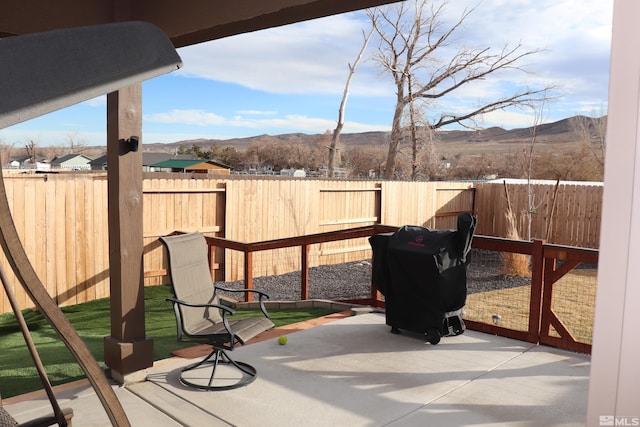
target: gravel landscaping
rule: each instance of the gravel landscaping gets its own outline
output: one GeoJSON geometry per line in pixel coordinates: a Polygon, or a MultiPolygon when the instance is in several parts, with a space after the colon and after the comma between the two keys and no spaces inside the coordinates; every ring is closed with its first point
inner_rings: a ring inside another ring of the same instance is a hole
{"type": "MultiPolygon", "coordinates": [[[[331,300],[365,298],[369,297],[370,293],[372,267],[369,260],[314,267],[309,269],[309,299],[327,299],[331,300]]],[[[482,251],[472,250],[467,279],[468,294],[528,285],[530,285],[530,277],[519,277],[505,276],[501,271],[502,262],[499,253],[488,251],[482,251]]],[[[282,275],[257,277],[253,279],[254,288],[263,290],[269,294],[272,301],[294,301],[300,299],[300,272],[296,271],[282,275]]],[[[218,285],[237,289],[243,288],[243,281],[235,282],[219,282],[218,285]]]]}

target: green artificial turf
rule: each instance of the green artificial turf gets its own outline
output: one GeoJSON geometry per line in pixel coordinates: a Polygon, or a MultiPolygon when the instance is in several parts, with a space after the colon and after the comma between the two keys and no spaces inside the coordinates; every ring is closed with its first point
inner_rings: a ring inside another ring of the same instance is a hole
{"type": "MultiPolygon", "coordinates": [[[[13,313],[0,314],[0,394],[5,398],[40,389],[42,386],[13,313]]],[[[22,311],[51,383],[57,385],[85,378],[81,369],[58,336],[45,319],[36,310],[29,309],[22,311]]],[[[172,295],[170,286],[145,287],[145,319],[147,336],[153,338],[154,360],[159,360],[170,357],[170,351],[194,345],[189,343],[177,343],[176,338],[176,324],[172,306],[164,299],[172,295]]],[[[61,308],[100,365],[104,364],[103,349],[103,338],[110,335],[110,310],[109,299],[101,299],[95,301],[61,308]]],[[[335,310],[319,308],[300,309],[270,310],[271,319],[277,327],[326,315],[335,310]]],[[[255,316],[260,310],[236,310],[234,317],[244,317],[255,316]]]]}

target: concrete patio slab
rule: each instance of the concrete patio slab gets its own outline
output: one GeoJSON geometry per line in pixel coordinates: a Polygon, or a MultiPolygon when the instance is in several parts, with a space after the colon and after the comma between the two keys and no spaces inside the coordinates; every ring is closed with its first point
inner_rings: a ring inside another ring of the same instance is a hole
{"type": "MultiPolygon", "coordinates": [[[[62,408],[73,407],[74,415],[72,422],[74,426],[93,427],[110,426],[111,424],[105,411],[96,394],[87,381],[83,380],[75,383],[75,387],[55,387],[56,398],[62,408]]],[[[171,427],[184,425],[173,420],[167,414],[148,404],[122,386],[114,386],[114,390],[126,413],[132,426],[162,426],[171,427]]],[[[16,399],[8,399],[4,402],[5,408],[18,422],[22,423],[52,412],[51,405],[44,393],[36,393],[36,396],[21,396],[18,403],[10,403],[16,399]]]]}
{"type": "Polygon", "coordinates": [[[384,323],[384,315],[374,313],[347,318],[291,335],[287,344],[282,347],[273,339],[241,348],[233,352],[236,359],[250,363],[258,370],[258,379],[247,387],[221,392],[204,392],[186,388],[178,382],[179,367],[188,364],[170,365],[150,371],[149,383],[131,385],[128,389],[146,399],[150,382],[212,414],[220,421],[240,426],[318,426],[341,425],[357,426],[462,425],[492,424],[515,425],[582,425],[586,411],[589,357],[471,331],[457,337],[444,338],[436,347],[426,343],[420,334],[393,335],[384,323]]]}
{"type": "MultiPolygon", "coordinates": [[[[590,356],[578,354],[472,331],[456,337],[446,337],[436,346],[426,343],[422,334],[393,335],[385,324],[384,314],[371,313],[344,318],[289,334],[287,345],[279,345],[275,337],[236,349],[230,354],[238,360],[250,363],[258,370],[258,378],[248,386],[232,390],[211,392],[190,389],[179,383],[180,368],[195,361],[176,358],[164,361],[148,371],[148,381],[115,388],[133,426],[279,426],[385,426],[398,427],[422,425],[453,426],[501,425],[506,426],[562,426],[585,425],[590,356]]],[[[75,412],[74,424],[85,426],[110,425],[91,387],[86,386],[58,392],[62,406],[72,406],[75,412]]],[[[49,408],[45,398],[10,404],[6,409],[23,421],[49,408]]]]}

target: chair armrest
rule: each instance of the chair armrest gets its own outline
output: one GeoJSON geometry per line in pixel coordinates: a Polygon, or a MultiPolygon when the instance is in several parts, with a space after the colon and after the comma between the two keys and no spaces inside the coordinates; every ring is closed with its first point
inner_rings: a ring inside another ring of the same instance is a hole
{"type": "Polygon", "coordinates": [[[237,289],[227,288],[216,285],[213,287],[217,290],[228,292],[249,292],[258,294],[262,297],[267,297],[265,298],[269,299],[269,295],[265,292],[260,290],[254,289],[237,289]]]}
{"type": "Polygon", "coordinates": [[[174,310],[178,324],[177,330],[178,336],[178,341],[182,341],[182,336],[183,332],[182,327],[182,315],[176,306],[181,306],[197,308],[214,308],[222,310],[222,321],[225,328],[230,336],[232,344],[235,335],[226,316],[235,314],[235,310],[226,306],[218,304],[202,304],[190,303],[171,297],[164,300],[174,303],[174,310]]]}
{"type": "Polygon", "coordinates": [[[259,295],[259,305],[261,310],[263,314],[266,318],[271,318],[264,304],[264,298],[269,299],[269,295],[265,292],[260,290],[252,289],[234,289],[222,287],[214,284],[214,288],[217,292],[218,290],[222,291],[231,292],[249,292],[254,293],[259,295]]]}
{"type": "Polygon", "coordinates": [[[232,315],[236,312],[230,307],[218,304],[198,304],[190,303],[174,298],[166,298],[166,300],[182,306],[192,307],[197,308],[215,308],[223,310],[223,314],[227,313],[232,315]]]}

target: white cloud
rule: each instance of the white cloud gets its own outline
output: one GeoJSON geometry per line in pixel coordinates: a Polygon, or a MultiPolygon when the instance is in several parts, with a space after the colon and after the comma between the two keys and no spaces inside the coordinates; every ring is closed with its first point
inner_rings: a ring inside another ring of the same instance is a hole
{"type": "Polygon", "coordinates": [[[536,118],[533,111],[529,112],[503,111],[496,111],[484,115],[480,123],[483,127],[487,128],[495,126],[507,129],[530,127],[536,124],[536,118]]]}
{"type": "MultiPolygon", "coordinates": [[[[485,0],[477,3],[477,7],[466,20],[457,36],[457,41],[471,47],[489,47],[493,50],[500,49],[507,43],[513,46],[521,42],[524,50],[544,49],[540,53],[524,59],[523,64],[533,75],[516,72],[500,74],[500,80],[509,80],[514,84],[532,86],[552,82],[563,88],[567,96],[582,97],[581,102],[606,99],[609,51],[613,0],[485,0]]],[[[317,93],[330,94],[342,94],[348,73],[347,64],[353,62],[362,42],[362,30],[368,28],[369,23],[363,11],[345,14],[228,38],[185,48],[180,51],[186,65],[182,72],[186,76],[194,76],[228,82],[272,93],[309,94],[317,93]]],[[[389,76],[382,74],[372,61],[365,61],[360,64],[351,87],[351,94],[355,96],[371,95],[393,97],[394,89],[389,76]]],[[[448,3],[445,18],[452,23],[462,12],[463,8],[473,7],[477,2],[456,1],[448,3]]],[[[496,92],[495,79],[468,89],[469,96],[473,96],[472,91],[489,94],[496,92]]],[[[373,52],[376,44],[372,41],[369,47],[367,57],[373,52]]]]}
{"type": "Polygon", "coordinates": [[[149,114],[142,116],[145,121],[156,123],[173,124],[181,124],[197,126],[203,126],[220,125],[224,123],[225,119],[221,116],[200,110],[177,110],[177,109],[169,112],[149,114]]]}
{"type": "MultiPolygon", "coordinates": [[[[270,93],[307,94],[317,93],[330,94],[342,93],[349,72],[348,64],[354,62],[363,42],[362,30],[369,25],[363,11],[329,17],[213,41],[180,49],[185,66],[178,74],[215,80],[236,84],[270,93]]],[[[388,88],[384,88],[372,63],[364,61],[359,65],[351,87],[352,93],[369,94],[388,94],[388,88]]]]}
{"type": "MultiPolygon", "coordinates": [[[[328,130],[334,130],[337,121],[328,119],[301,115],[285,115],[281,117],[275,117],[263,118],[262,116],[273,116],[277,113],[271,112],[250,111],[245,115],[239,114],[231,118],[225,118],[216,114],[200,110],[173,110],[169,112],[144,115],[145,122],[178,125],[213,127],[219,130],[225,127],[249,129],[276,130],[284,132],[323,133],[328,130]]],[[[376,125],[347,121],[344,126],[343,131],[348,132],[358,132],[376,130],[389,130],[391,126],[381,125],[376,125]]]]}

